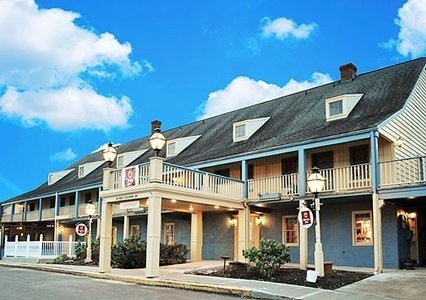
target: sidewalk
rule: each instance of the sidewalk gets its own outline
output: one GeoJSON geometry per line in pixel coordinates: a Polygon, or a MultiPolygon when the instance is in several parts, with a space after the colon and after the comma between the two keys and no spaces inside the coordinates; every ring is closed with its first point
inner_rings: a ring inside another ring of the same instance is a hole
{"type": "Polygon", "coordinates": [[[325,299],[329,300],[340,299],[350,300],[355,299],[420,299],[426,296],[426,269],[408,270],[387,270],[383,273],[368,278],[359,282],[346,286],[334,291],[300,286],[259,281],[205,276],[185,274],[185,271],[223,266],[223,261],[205,261],[160,267],[160,276],[156,278],[145,278],[145,269],[113,269],[111,274],[100,274],[97,267],[25,263],[19,263],[0,261],[0,267],[14,267],[25,268],[83,276],[129,282],[147,285],[161,286],[236,295],[246,298],[265,299],[325,299]]]}

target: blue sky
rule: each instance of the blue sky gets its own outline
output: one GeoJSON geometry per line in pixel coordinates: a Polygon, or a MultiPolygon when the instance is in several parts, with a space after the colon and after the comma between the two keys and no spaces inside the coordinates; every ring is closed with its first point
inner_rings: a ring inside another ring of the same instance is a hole
{"type": "Polygon", "coordinates": [[[359,1],[331,0],[316,1],[304,0],[291,1],[275,0],[218,1],[56,0],[0,0],[0,127],[3,157],[0,172],[0,202],[34,188],[46,181],[49,172],[62,170],[80,158],[109,141],[116,143],[127,142],[149,134],[151,120],[158,119],[163,121],[163,129],[168,129],[200,119],[338,79],[338,66],[352,61],[362,73],[426,55],[426,0],[359,1]]]}

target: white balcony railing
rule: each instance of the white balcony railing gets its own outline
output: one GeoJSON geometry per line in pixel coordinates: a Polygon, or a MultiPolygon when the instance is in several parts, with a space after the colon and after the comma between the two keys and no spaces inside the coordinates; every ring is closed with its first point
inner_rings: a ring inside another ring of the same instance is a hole
{"type": "MultiPolygon", "coordinates": [[[[78,215],[79,217],[84,216],[88,216],[87,212],[86,211],[86,207],[90,204],[88,203],[80,203],[78,209],[78,215]]],[[[99,214],[98,213],[98,203],[96,202],[91,203],[94,205],[96,209],[95,211],[95,215],[99,214]]],[[[73,208],[75,209],[74,205],[73,208]]]]}
{"type": "Polygon", "coordinates": [[[280,176],[249,180],[248,183],[249,198],[255,198],[260,195],[267,194],[272,194],[279,193],[284,196],[290,196],[299,194],[298,185],[298,173],[293,173],[280,176]]]}
{"type": "Polygon", "coordinates": [[[426,157],[422,156],[423,157],[418,157],[396,160],[388,161],[379,163],[379,171],[381,175],[380,180],[380,187],[386,187],[417,184],[421,183],[425,183],[425,176],[426,172],[425,165],[425,159],[426,157]]]}
{"type": "MultiPolygon", "coordinates": [[[[191,169],[167,163],[163,163],[162,166],[161,183],[165,185],[178,187],[189,190],[201,190],[205,192],[217,194],[224,196],[238,198],[242,198],[242,191],[243,183],[242,181],[209,173],[191,169]]],[[[150,164],[142,164],[137,167],[137,180],[130,186],[139,186],[151,183],[150,182],[150,164]]],[[[121,189],[126,185],[123,179],[123,170],[116,170],[112,172],[113,180],[112,185],[113,189],[121,189]]]]}
{"type": "Polygon", "coordinates": [[[54,219],[55,217],[55,208],[45,208],[43,209],[42,210],[42,220],[50,219],[54,219]]]}
{"type": "Polygon", "coordinates": [[[27,212],[26,219],[26,221],[38,221],[39,219],[39,211],[29,211],[31,212],[27,212]]]}
{"type": "Polygon", "coordinates": [[[15,237],[15,241],[8,241],[7,236],[5,236],[5,240],[4,257],[14,257],[37,258],[53,258],[58,257],[64,254],[70,257],[75,257],[75,248],[78,243],[73,241],[71,235],[68,241],[43,241],[43,235],[40,235],[40,240],[36,241],[31,241],[29,234],[26,241],[18,241],[18,236],[15,237]]]}

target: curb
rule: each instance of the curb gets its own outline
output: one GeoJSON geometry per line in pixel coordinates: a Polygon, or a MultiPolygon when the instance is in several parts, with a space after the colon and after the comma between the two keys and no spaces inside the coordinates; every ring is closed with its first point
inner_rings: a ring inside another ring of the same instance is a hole
{"type": "MultiPolygon", "coordinates": [[[[235,287],[231,288],[228,288],[215,285],[178,281],[160,279],[138,278],[112,275],[65,269],[53,268],[43,266],[16,264],[0,263],[0,267],[5,267],[25,269],[29,269],[48,272],[66,274],[77,276],[84,276],[98,279],[111,280],[150,286],[165,287],[182,289],[196,291],[200,291],[227,295],[238,296],[245,298],[266,299],[270,299],[275,295],[268,294],[268,293],[252,291],[235,287]]],[[[290,298],[272,298],[274,299],[288,299],[290,298]]]]}

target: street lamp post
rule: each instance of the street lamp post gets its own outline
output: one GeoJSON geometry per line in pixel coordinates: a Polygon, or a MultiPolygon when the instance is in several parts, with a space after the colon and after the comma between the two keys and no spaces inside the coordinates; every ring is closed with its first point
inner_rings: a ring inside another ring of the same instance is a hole
{"type": "Polygon", "coordinates": [[[160,128],[155,128],[153,133],[149,140],[152,148],[154,150],[155,154],[155,156],[158,156],[159,151],[160,152],[164,145],[166,141],[165,138],[161,132],[160,128]]]}
{"type": "Polygon", "coordinates": [[[312,172],[307,179],[307,183],[310,190],[314,195],[315,199],[314,198],[315,204],[315,232],[316,238],[314,255],[315,263],[315,270],[320,277],[324,277],[324,255],[322,247],[321,239],[320,220],[320,200],[317,194],[322,191],[324,187],[325,183],[325,178],[319,173],[319,168],[315,167],[312,170],[312,172]]]}
{"type": "Polygon", "coordinates": [[[112,142],[109,142],[107,147],[104,149],[102,153],[105,161],[108,163],[108,167],[111,167],[112,163],[115,159],[117,155],[117,151],[113,146],[112,142]]]}
{"type": "Polygon", "coordinates": [[[92,262],[91,239],[92,239],[91,235],[92,227],[92,217],[95,213],[96,211],[96,207],[93,203],[89,203],[86,207],[86,213],[89,217],[89,221],[88,232],[86,258],[86,263],[88,263],[92,262]]]}

